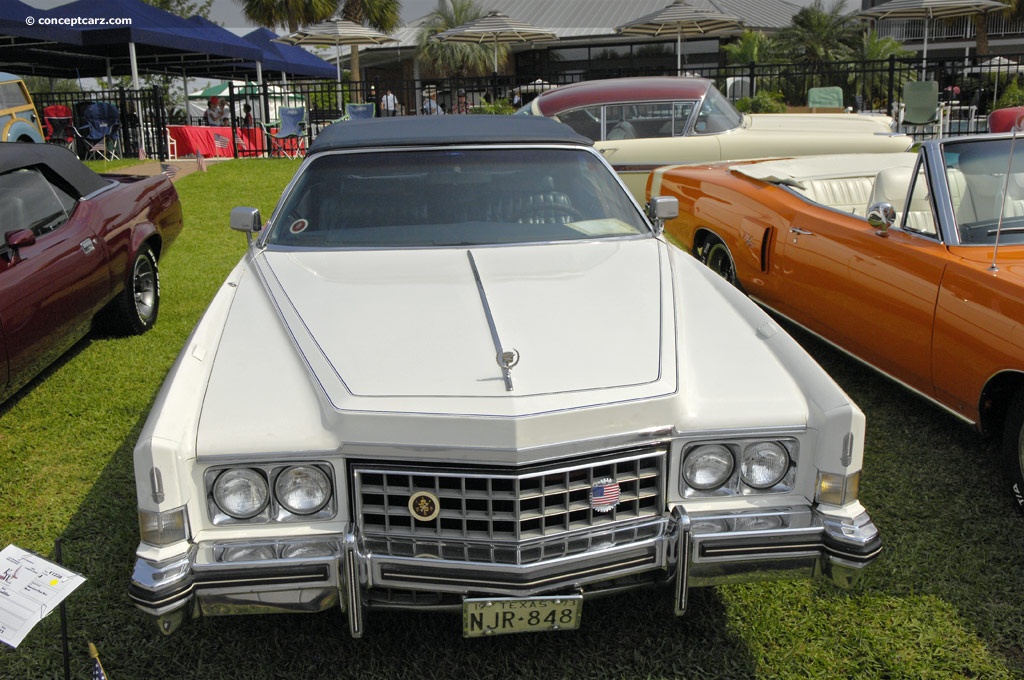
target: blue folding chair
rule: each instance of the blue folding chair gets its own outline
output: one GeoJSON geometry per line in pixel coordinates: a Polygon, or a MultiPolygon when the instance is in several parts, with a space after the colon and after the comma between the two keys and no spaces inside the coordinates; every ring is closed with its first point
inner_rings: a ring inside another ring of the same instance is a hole
{"type": "Polygon", "coordinates": [[[349,103],[346,107],[347,119],[360,119],[373,118],[375,115],[375,107],[374,103],[349,103]]]}
{"type": "Polygon", "coordinates": [[[109,102],[98,101],[88,104],[84,109],[82,115],[83,124],[73,130],[85,145],[85,159],[96,159],[111,160],[120,158],[120,115],[116,106],[109,102]]]}
{"type": "Polygon", "coordinates": [[[302,107],[282,107],[278,109],[279,120],[269,124],[260,123],[270,140],[271,155],[281,155],[296,159],[305,154],[305,145],[306,109],[302,107]]]}

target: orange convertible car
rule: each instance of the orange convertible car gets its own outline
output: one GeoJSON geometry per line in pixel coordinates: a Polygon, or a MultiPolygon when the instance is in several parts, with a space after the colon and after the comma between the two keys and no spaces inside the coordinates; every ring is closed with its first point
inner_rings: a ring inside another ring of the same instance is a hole
{"type": "Polygon", "coordinates": [[[924,142],[917,153],[869,154],[664,167],[651,174],[648,195],[678,197],[681,216],[665,226],[669,236],[766,307],[805,328],[988,433],[1002,434],[1004,453],[1012,463],[1013,495],[1024,509],[1024,140],[990,135],[924,142]]]}

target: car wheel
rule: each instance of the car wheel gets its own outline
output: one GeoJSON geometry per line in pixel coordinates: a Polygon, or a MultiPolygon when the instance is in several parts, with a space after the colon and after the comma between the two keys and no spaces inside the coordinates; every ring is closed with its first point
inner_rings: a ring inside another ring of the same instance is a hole
{"type": "Polygon", "coordinates": [[[715,236],[709,236],[699,251],[699,259],[713,271],[731,284],[738,287],[734,263],[727,247],[723,241],[715,236]]]}
{"type": "Polygon", "coordinates": [[[1002,442],[1003,457],[1008,469],[1013,496],[1017,507],[1020,511],[1024,512],[1024,389],[1020,389],[1014,396],[1008,409],[1005,421],[1002,442]]]}
{"type": "Polygon", "coordinates": [[[144,245],[136,255],[124,288],[114,301],[112,309],[114,320],[120,331],[129,335],[136,335],[144,333],[153,327],[157,318],[160,297],[159,274],[156,258],[151,248],[144,245]]]}

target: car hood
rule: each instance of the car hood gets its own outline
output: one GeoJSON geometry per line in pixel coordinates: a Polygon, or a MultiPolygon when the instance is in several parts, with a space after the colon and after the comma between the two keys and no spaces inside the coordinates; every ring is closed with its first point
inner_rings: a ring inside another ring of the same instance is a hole
{"type": "Polygon", "coordinates": [[[221,290],[179,361],[207,375],[196,435],[197,453],[206,458],[277,451],[312,451],[369,446],[438,447],[509,452],[509,461],[520,460],[516,451],[542,451],[551,446],[682,428],[805,427],[809,406],[791,366],[773,350],[783,336],[762,311],[692,258],[651,237],[542,245],[401,251],[298,252],[251,249],[221,290]],[[519,354],[507,391],[485,306],[485,298],[501,348],[519,354]]]}
{"type": "Polygon", "coordinates": [[[497,356],[500,350],[517,354],[515,367],[510,368],[512,391],[521,396],[647,384],[657,381],[661,373],[662,311],[659,250],[651,240],[512,247],[391,251],[267,252],[259,264],[276,301],[295,332],[297,345],[336,404],[340,402],[339,386],[356,397],[500,397],[508,391],[497,356]]]}

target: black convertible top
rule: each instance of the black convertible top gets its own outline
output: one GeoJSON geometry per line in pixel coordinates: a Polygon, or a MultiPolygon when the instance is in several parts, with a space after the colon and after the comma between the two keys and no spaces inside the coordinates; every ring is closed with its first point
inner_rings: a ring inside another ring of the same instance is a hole
{"type": "Polygon", "coordinates": [[[592,141],[578,134],[568,126],[548,118],[532,116],[490,115],[456,115],[434,116],[419,116],[347,120],[330,125],[318,135],[309,150],[310,154],[331,150],[389,146],[417,146],[474,143],[488,144],[511,143],[564,143],[591,146],[592,141]]]}
{"type": "Polygon", "coordinates": [[[83,164],[74,153],[64,148],[50,144],[42,144],[7,142],[0,142],[0,174],[23,168],[42,166],[42,171],[54,181],[63,182],[81,197],[107,186],[109,182],[83,164]]]}

